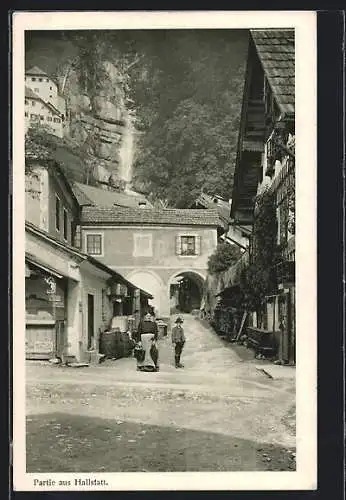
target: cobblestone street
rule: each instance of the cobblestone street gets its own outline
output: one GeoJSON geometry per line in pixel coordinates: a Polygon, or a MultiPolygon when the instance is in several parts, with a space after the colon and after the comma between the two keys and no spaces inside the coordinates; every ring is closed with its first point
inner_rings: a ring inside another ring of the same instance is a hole
{"type": "Polygon", "coordinates": [[[27,466],[29,472],[78,472],[97,471],[214,470],[295,470],[294,404],[295,400],[294,369],[291,377],[270,378],[261,370],[255,360],[245,360],[211,330],[192,316],[184,315],[187,343],[181,359],[186,368],[176,370],[173,364],[173,351],[169,336],[159,341],[160,359],[160,373],[137,373],[135,358],[109,360],[99,365],[76,369],[49,365],[42,362],[27,362],[27,466]]]}

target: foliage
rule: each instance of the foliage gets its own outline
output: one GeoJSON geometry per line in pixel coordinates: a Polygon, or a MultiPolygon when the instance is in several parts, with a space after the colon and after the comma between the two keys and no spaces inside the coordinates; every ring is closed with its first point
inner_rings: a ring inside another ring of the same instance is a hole
{"type": "Polygon", "coordinates": [[[275,264],[279,261],[281,249],[276,243],[277,239],[277,224],[274,195],[269,192],[264,192],[261,196],[256,199],[256,213],[253,230],[252,241],[252,254],[250,264],[243,271],[241,277],[241,286],[244,296],[244,302],[247,309],[252,310],[258,310],[265,296],[276,290],[276,285],[275,264]]]}
{"type": "Polygon", "coordinates": [[[184,208],[191,205],[202,189],[207,193],[218,193],[228,198],[232,188],[234,167],[240,115],[240,107],[243,85],[245,54],[246,45],[232,39],[223,45],[221,36],[192,33],[179,37],[170,36],[164,43],[148,71],[144,72],[143,80],[139,79],[134,87],[134,101],[140,105],[136,108],[137,124],[144,132],[134,168],[134,177],[145,184],[148,192],[153,192],[160,198],[167,200],[169,205],[184,208]]]}
{"type": "Polygon", "coordinates": [[[80,145],[67,137],[61,138],[54,135],[49,127],[39,124],[40,123],[29,128],[25,136],[26,173],[30,170],[32,161],[36,160],[47,161],[56,161],[63,170],[68,180],[76,180],[83,182],[94,166],[93,162],[94,160],[89,153],[88,149],[82,145],[80,145]]]}
{"type": "Polygon", "coordinates": [[[241,255],[241,253],[238,246],[227,243],[219,243],[214,253],[209,257],[208,262],[208,272],[213,275],[221,272],[226,270],[230,267],[237,262],[241,255]]]}

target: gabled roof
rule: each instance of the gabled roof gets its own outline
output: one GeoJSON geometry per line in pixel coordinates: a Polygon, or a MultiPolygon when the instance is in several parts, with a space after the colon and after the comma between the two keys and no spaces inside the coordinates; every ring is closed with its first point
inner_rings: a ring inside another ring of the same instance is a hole
{"type": "Polygon", "coordinates": [[[94,205],[93,201],[89,198],[79,186],[79,183],[75,182],[71,184],[72,189],[77,199],[80,206],[92,206],[94,205]]]}
{"type": "Polygon", "coordinates": [[[25,86],[25,98],[29,98],[33,99],[42,100],[42,98],[29,87],[25,86]]]}
{"type": "Polygon", "coordinates": [[[61,116],[62,114],[53,104],[42,99],[42,97],[41,97],[30,88],[26,86],[25,87],[25,98],[29,99],[33,99],[41,101],[44,105],[51,109],[56,115],[61,116]]]}
{"type": "Polygon", "coordinates": [[[277,30],[250,30],[257,52],[270,86],[275,97],[280,110],[285,114],[293,115],[295,111],[295,54],[294,29],[279,29],[277,30]]]}
{"type": "Polygon", "coordinates": [[[197,199],[195,203],[199,205],[205,209],[216,209],[218,213],[221,220],[223,221],[225,228],[227,231],[230,220],[230,212],[231,208],[229,203],[217,195],[213,196],[208,195],[202,192],[197,199]]]}
{"type": "Polygon", "coordinates": [[[30,70],[25,71],[26,76],[27,75],[31,75],[44,76],[49,78],[49,75],[37,66],[34,66],[29,69],[30,70]]]}
{"type": "Polygon", "coordinates": [[[136,195],[128,194],[125,192],[119,192],[111,190],[102,189],[97,187],[76,182],[73,186],[76,192],[76,195],[80,202],[80,205],[91,205],[105,207],[120,206],[125,207],[138,208],[141,203],[145,203],[147,207],[152,208],[152,205],[141,195],[136,195]]]}
{"type": "Polygon", "coordinates": [[[94,207],[86,206],[82,208],[81,223],[89,225],[92,224],[103,224],[122,225],[126,224],[135,225],[167,225],[182,226],[186,225],[201,226],[223,227],[218,213],[216,209],[208,209],[204,210],[196,209],[136,209],[125,207],[94,207]]]}

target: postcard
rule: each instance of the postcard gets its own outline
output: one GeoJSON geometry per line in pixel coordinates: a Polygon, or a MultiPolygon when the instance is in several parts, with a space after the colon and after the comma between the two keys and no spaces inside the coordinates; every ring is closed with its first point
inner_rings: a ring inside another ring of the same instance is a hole
{"type": "Polygon", "coordinates": [[[13,13],[13,477],[15,491],[236,490],[312,490],[317,488],[316,172],[316,13],[307,11],[86,12],[17,12],[13,13]]]}

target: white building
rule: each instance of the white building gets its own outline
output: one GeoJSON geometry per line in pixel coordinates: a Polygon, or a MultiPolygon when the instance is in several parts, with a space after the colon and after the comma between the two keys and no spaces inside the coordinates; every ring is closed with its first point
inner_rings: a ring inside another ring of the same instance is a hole
{"type": "Polygon", "coordinates": [[[32,125],[38,123],[50,127],[53,134],[63,138],[66,118],[66,103],[64,98],[58,94],[58,85],[43,71],[37,67],[33,67],[25,73],[25,131],[32,125]]]}

